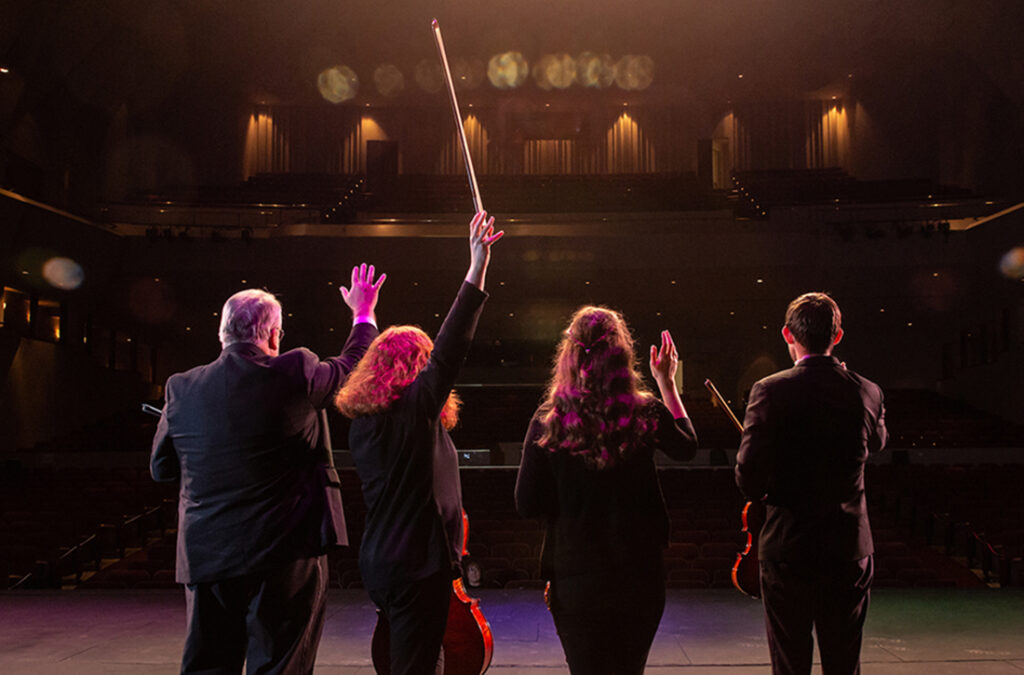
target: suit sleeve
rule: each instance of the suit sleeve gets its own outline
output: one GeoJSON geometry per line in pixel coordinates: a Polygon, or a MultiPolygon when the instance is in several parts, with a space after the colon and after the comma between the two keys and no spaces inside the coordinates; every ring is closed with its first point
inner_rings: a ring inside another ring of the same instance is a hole
{"type": "Polygon", "coordinates": [[[657,405],[657,424],[656,437],[658,448],[668,456],[678,461],[688,461],[695,457],[698,445],[697,436],[691,420],[687,417],[676,419],[664,404],[659,401],[657,405]]]}
{"type": "Polygon", "coordinates": [[[437,335],[428,363],[417,377],[413,385],[416,389],[416,404],[428,417],[439,415],[454,385],[462,364],[469,350],[487,294],[471,284],[464,281],[437,335]]]}
{"type": "Polygon", "coordinates": [[[876,387],[877,391],[877,409],[873,411],[874,421],[868,440],[868,450],[870,454],[881,450],[887,445],[888,435],[885,420],[885,413],[884,398],[881,389],[876,387]]]}
{"type": "Polygon", "coordinates": [[[767,493],[769,476],[773,462],[773,454],[775,450],[775,433],[770,423],[769,398],[762,383],[758,382],[752,387],[745,415],[743,431],[735,468],[736,484],[747,500],[758,501],[767,493]]]}
{"type": "Polygon", "coordinates": [[[378,334],[377,328],[369,323],[359,323],[353,327],[339,356],[320,361],[315,358],[311,359],[312,372],[307,372],[310,402],[318,409],[329,405],[331,398],[344,383],[349,373],[353,370],[378,334]]]}
{"type": "Polygon", "coordinates": [[[551,453],[537,443],[542,432],[542,428],[539,416],[534,416],[526,435],[514,493],[517,513],[526,518],[557,515],[557,500],[555,486],[555,479],[551,463],[551,453]]]}
{"type": "Polygon", "coordinates": [[[162,482],[174,482],[180,478],[180,466],[176,450],[172,439],[169,434],[169,430],[167,422],[167,413],[173,401],[171,381],[169,380],[165,389],[165,401],[164,412],[159,419],[151,450],[150,467],[150,472],[153,479],[162,482]]]}

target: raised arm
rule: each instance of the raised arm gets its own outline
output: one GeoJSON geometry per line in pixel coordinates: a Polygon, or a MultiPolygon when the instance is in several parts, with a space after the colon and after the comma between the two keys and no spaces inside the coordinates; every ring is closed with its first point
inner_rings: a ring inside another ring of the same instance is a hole
{"type": "Polygon", "coordinates": [[[478,212],[471,221],[469,230],[470,262],[465,279],[435,339],[429,362],[414,383],[420,403],[428,414],[439,413],[451,390],[471,344],[484,301],[488,297],[484,289],[486,272],[490,259],[490,246],[504,235],[504,231],[494,232],[493,219],[488,219],[486,212],[478,212]]]}

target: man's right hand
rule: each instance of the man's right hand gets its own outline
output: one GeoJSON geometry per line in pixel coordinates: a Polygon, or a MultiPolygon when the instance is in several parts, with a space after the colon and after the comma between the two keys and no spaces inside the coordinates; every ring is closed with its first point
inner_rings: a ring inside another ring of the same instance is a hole
{"type": "Polygon", "coordinates": [[[374,281],[375,270],[373,265],[362,264],[352,268],[351,289],[342,286],[338,288],[344,301],[351,309],[353,313],[354,323],[376,323],[375,309],[378,299],[379,290],[386,279],[386,273],[382,273],[378,279],[374,281]]]}

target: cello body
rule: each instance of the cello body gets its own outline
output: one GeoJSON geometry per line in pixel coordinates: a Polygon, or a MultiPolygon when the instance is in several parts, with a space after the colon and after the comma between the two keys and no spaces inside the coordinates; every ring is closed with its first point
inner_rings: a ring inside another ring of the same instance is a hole
{"type": "MultiPolygon", "coordinates": [[[[443,660],[443,670],[439,668],[437,673],[445,675],[482,675],[489,667],[493,654],[493,635],[488,622],[479,606],[479,601],[467,594],[461,577],[452,581],[447,622],[442,644],[441,660],[443,660]]],[[[379,609],[371,643],[371,656],[375,672],[379,675],[390,675],[390,627],[386,616],[379,609]]],[[[468,536],[468,517],[463,511],[463,555],[466,555],[468,536]]]]}

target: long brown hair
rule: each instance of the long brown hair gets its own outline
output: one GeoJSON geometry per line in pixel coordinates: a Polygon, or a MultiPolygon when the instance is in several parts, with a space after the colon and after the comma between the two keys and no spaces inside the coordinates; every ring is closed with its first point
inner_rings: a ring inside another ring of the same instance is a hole
{"type": "MultiPolygon", "coordinates": [[[[433,344],[429,336],[416,326],[392,326],[377,336],[335,397],[335,404],[341,413],[350,418],[376,414],[387,411],[428,363],[433,344]]],[[[442,410],[440,418],[444,427],[450,430],[457,424],[460,400],[454,390],[449,395],[442,410]]]]}
{"type": "Polygon", "coordinates": [[[545,429],[538,443],[553,452],[564,450],[584,457],[588,464],[599,469],[610,467],[634,452],[654,431],[655,421],[644,409],[653,398],[638,373],[633,338],[623,317],[615,311],[599,306],[584,306],[576,311],[557,349],[552,376],[541,410],[541,421],[545,429]]]}

